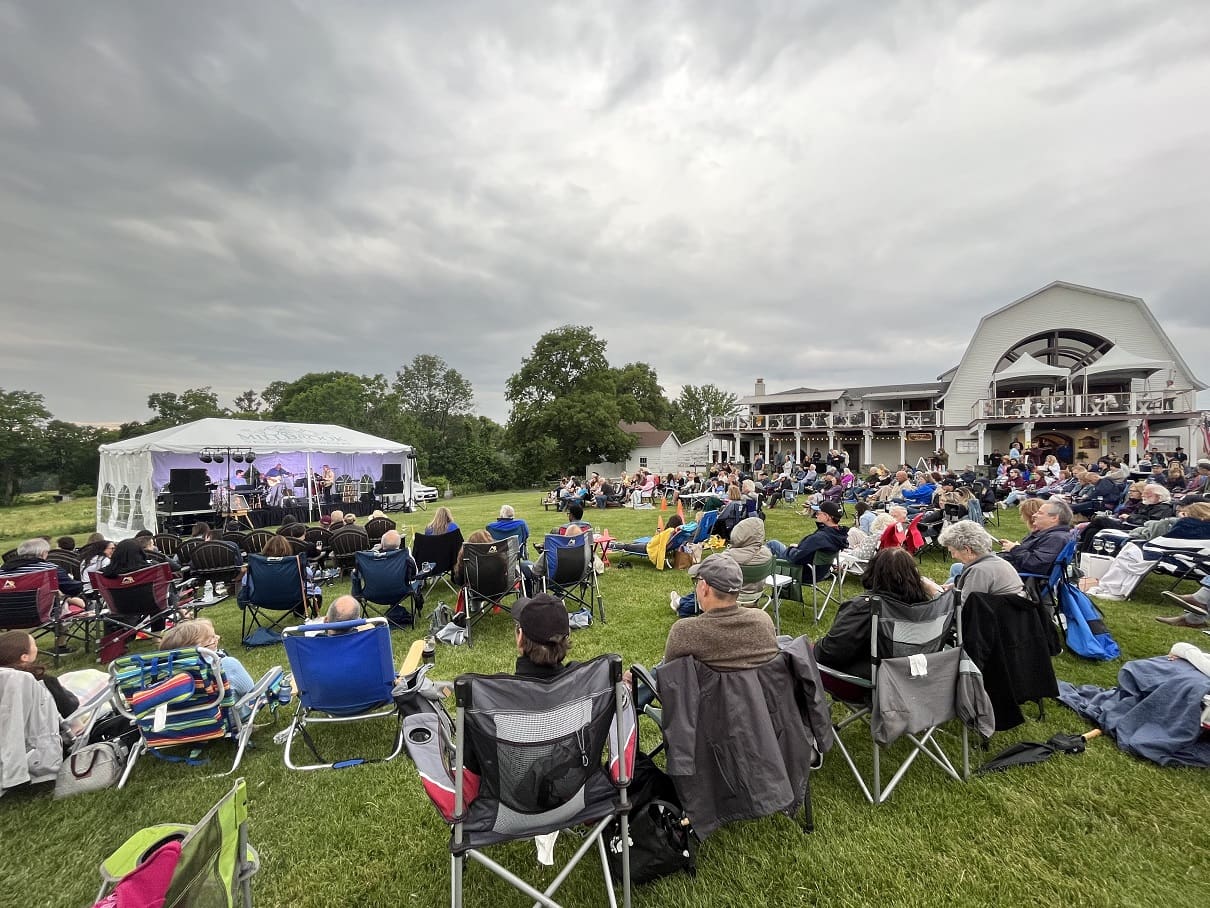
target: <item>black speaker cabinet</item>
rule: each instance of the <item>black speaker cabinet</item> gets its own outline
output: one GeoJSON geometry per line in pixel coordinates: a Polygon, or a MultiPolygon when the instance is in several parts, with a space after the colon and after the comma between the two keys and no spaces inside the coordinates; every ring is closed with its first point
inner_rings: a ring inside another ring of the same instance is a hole
{"type": "Polygon", "coordinates": [[[171,491],[178,493],[191,493],[204,492],[209,481],[207,471],[201,468],[193,468],[189,469],[171,469],[169,486],[171,491]]]}
{"type": "Polygon", "coordinates": [[[375,483],[375,492],[380,495],[387,494],[402,494],[403,490],[403,485],[402,481],[385,479],[375,483]]]}
{"type": "Polygon", "coordinates": [[[383,466],[382,480],[385,482],[393,482],[398,483],[402,481],[402,465],[397,463],[384,463],[383,466]]]}
{"type": "Polygon", "coordinates": [[[211,505],[211,498],[209,493],[205,491],[199,492],[173,493],[171,497],[171,508],[172,512],[207,510],[211,505]]]}

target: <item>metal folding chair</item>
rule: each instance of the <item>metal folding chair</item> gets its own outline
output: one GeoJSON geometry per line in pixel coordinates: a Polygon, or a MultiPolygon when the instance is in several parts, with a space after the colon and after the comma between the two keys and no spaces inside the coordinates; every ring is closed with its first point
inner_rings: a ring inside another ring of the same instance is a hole
{"type": "MultiPolygon", "coordinates": [[[[57,569],[47,569],[20,574],[0,574],[0,630],[27,630],[36,638],[49,633],[57,639],[64,638],[80,640],[84,644],[85,652],[89,651],[91,640],[90,627],[96,615],[87,609],[69,609],[59,590],[57,569]]],[[[60,656],[56,653],[53,658],[55,666],[59,664],[60,656]]]]}
{"type": "Polygon", "coordinates": [[[520,569],[520,539],[513,535],[497,541],[478,543],[464,543],[462,547],[462,570],[463,583],[460,598],[466,612],[467,643],[472,644],[472,628],[485,615],[497,607],[509,612],[523,591],[520,569]]]}

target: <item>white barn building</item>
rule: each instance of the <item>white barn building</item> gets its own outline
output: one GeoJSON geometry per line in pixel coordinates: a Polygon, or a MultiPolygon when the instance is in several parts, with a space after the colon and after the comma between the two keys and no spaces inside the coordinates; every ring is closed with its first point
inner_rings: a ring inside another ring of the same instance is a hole
{"type": "Polygon", "coordinates": [[[1197,392],[1207,388],[1192,372],[1144,302],[1139,298],[1057,281],[983,317],[960,362],[932,382],[828,389],[801,388],[769,394],[759,378],[753,395],[740,400],[747,413],[711,419],[710,457],[751,463],[758,452],[777,463],[789,452],[799,460],[816,450],[844,449],[851,464],[916,463],[943,446],[956,466],[984,464],[993,452],[1007,450],[1012,441],[1054,450],[1065,460],[1093,459],[1111,452],[1133,463],[1143,458],[1142,435],[1146,429],[1153,447],[1169,451],[1180,445],[1193,459],[1203,450],[1207,415],[1197,408],[1197,392]]]}

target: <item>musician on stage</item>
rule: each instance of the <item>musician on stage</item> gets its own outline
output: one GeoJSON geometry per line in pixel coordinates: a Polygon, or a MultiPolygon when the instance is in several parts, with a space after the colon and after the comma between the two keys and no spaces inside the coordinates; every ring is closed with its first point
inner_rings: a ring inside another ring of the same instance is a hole
{"type": "Polygon", "coordinates": [[[282,463],[278,462],[274,467],[264,473],[264,479],[268,490],[266,500],[269,505],[275,507],[281,507],[285,496],[284,478],[293,475],[286,470],[282,463]]]}
{"type": "Polygon", "coordinates": [[[334,470],[327,464],[323,464],[321,472],[322,493],[325,500],[331,502],[332,498],[336,476],[334,470]]]}

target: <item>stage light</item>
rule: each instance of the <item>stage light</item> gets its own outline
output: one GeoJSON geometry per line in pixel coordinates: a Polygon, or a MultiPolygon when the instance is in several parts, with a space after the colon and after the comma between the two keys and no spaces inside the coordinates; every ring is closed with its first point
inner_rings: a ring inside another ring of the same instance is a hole
{"type": "Polygon", "coordinates": [[[213,456],[214,463],[224,463],[224,454],[216,452],[213,456]]]}
{"type": "Polygon", "coordinates": [[[240,452],[237,451],[232,454],[232,461],[238,463],[244,463],[244,455],[240,452]]]}
{"type": "Polygon", "coordinates": [[[256,456],[253,452],[249,451],[245,456],[245,461],[250,464],[254,462],[256,458],[256,456]]]}
{"type": "Polygon", "coordinates": [[[212,458],[209,452],[203,452],[199,458],[202,463],[212,463],[212,458]]]}

